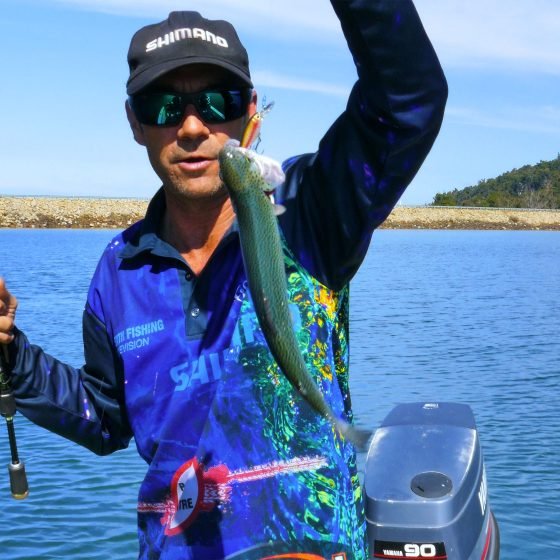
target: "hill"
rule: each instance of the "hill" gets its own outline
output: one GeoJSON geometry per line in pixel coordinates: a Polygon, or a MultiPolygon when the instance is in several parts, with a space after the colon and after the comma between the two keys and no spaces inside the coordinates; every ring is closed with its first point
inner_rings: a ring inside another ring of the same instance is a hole
{"type": "Polygon", "coordinates": [[[432,203],[435,206],[456,206],[549,209],[560,209],[560,155],[555,159],[550,161],[542,161],[535,165],[527,165],[518,169],[514,169],[495,178],[481,180],[477,185],[442,193],[436,194],[432,203]]]}

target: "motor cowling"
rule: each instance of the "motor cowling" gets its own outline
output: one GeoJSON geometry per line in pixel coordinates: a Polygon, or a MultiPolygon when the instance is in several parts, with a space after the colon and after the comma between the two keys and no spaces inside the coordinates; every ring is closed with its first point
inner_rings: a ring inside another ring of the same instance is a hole
{"type": "Polygon", "coordinates": [[[499,558],[499,529],[489,505],[487,482],[482,452],[473,413],[469,406],[464,404],[430,402],[399,405],[392,410],[375,433],[369,449],[365,467],[364,484],[369,545],[371,558],[435,558],[439,560],[495,560],[499,558]]]}

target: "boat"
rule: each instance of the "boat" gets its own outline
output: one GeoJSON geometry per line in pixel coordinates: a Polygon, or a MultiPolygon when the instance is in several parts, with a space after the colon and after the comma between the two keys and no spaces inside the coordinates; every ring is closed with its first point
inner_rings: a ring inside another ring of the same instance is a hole
{"type": "Polygon", "coordinates": [[[394,559],[481,560],[495,560],[499,558],[500,539],[498,525],[490,506],[486,473],[480,441],[472,409],[466,404],[442,402],[420,402],[397,405],[387,416],[376,431],[370,444],[365,465],[364,486],[368,538],[371,558],[394,559]]]}

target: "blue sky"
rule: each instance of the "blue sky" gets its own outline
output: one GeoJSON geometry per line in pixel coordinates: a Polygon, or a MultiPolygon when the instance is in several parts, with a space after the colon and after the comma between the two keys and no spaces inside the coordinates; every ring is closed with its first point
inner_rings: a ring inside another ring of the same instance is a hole
{"type": "MultiPolygon", "coordinates": [[[[3,0],[0,27],[3,44],[0,119],[0,194],[150,197],[159,185],[142,148],[134,143],[124,113],[125,85],[127,75],[126,54],[131,35],[142,25],[164,19],[172,9],[196,9],[207,17],[228,19],[235,25],[250,54],[253,78],[260,96],[276,102],[265,123],[261,151],[280,160],[297,153],[314,151],[323,133],[342,110],[356,74],[333,10],[327,0],[190,0],[3,0]]],[[[400,202],[404,204],[430,204],[435,193],[464,187],[521,166],[555,158],[560,151],[560,6],[559,0],[416,0],[415,4],[444,67],[451,90],[443,128],[427,160],[400,202]]]]}

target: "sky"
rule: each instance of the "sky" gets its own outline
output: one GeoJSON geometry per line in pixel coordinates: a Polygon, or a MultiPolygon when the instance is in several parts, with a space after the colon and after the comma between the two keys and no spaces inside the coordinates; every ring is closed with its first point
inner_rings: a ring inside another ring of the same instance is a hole
{"type": "MultiPolygon", "coordinates": [[[[234,24],[249,53],[253,80],[260,97],[276,104],[264,123],[259,151],[278,160],[315,150],[323,134],[342,111],[357,74],[330,2],[319,0],[2,0],[0,27],[2,42],[0,101],[0,195],[46,195],[150,198],[161,183],[150,167],[144,149],[134,142],[124,112],[125,86],[128,73],[126,54],[132,34],[144,25],[165,19],[170,11],[180,9],[197,10],[210,19],[227,19],[234,24]]],[[[431,204],[436,193],[469,186],[522,166],[556,158],[560,152],[560,0],[415,0],[415,4],[444,69],[450,92],[442,130],[425,162],[401,200],[401,205],[431,204]]]]}

